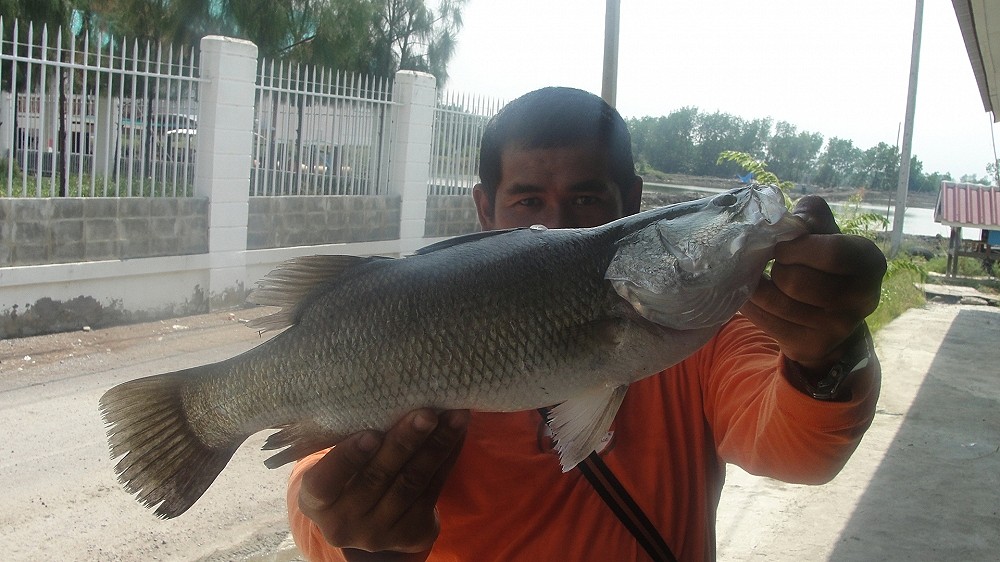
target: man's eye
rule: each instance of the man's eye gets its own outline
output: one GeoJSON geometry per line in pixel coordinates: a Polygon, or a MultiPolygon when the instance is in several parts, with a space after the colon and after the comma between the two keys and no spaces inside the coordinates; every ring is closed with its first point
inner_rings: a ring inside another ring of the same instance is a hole
{"type": "Polygon", "coordinates": [[[582,195],[574,198],[574,204],[579,205],[592,205],[599,204],[601,201],[599,197],[587,195],[582,195]]]}
{"type": "Polygon", "coordinates": [[[540,205],[540,198],[525,198],[517,201],[517,205],[522,206],[532,207],[540,205]]]}

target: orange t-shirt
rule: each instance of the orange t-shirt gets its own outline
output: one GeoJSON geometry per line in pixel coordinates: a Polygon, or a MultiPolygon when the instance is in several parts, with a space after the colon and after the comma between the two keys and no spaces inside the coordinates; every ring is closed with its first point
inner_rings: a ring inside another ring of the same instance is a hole
{"type": "MultiPolygon", "coordinates": [[[[676,366],[631,385],[613,425],[611,439],[601,454],[605,461],[656,527],[680,561],[715,560],[715,515],[729,461],[752,473],[798,483],[824,483],[842,468],[872,421],[879,388],[879,367],[875,359],[849,382],[851,398],[848,402],[820,402],[800,392],[787,381],[786,364],[773,341],[742,316],[737,316],[698,352],[676,366]]],[[[647,555],[577,469],[563,475],[537,411],[510,413],[473,412],[464,447],[438,501],[441,532],[428,559],[435,562],[456,561],[582,560],[648,561],[647,555]]],[[[303,458],[293,470],[287,494],[291,530],[300,549],[311,560],[343,560],[339,551],[326,543],[317,527],[296,508],[301,475],[326,451],[303,458]]]]}

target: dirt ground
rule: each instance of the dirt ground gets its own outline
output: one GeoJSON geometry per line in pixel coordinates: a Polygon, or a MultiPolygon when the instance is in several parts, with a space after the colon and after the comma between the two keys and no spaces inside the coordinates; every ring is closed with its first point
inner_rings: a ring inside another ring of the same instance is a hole
{"type": "MultiPolygon", "coordinates": [[[[0,341],[0,424],[8,430],[0,451],[0,478],[5,492],[0,499],[0,558],[12,560],[95,560],[124,561],[175,560],[284,562],[298,559],[284,519],[284,488],[288,468],[269,471],[263,467],[260,435],[243,447],[210,490],[189,512],[174,520],[160,521],[126,494],[114,479],[96,401],[105,390],[121,381],[229,357],[261,342],[241,321],[263,314],[264,309],[225,312],[145,324],[0,341]]],[[[1000,341],[1000,308],[934,304],[910,311],[878,334],[877,343],[884,370],[883,390],[875,422],[841,476],[821,487],[792,486],[731,469],[717,523],[720,561],[901,560],[996,560],[1000,547],[1000,391],[995,343],[1000,341]]]]}

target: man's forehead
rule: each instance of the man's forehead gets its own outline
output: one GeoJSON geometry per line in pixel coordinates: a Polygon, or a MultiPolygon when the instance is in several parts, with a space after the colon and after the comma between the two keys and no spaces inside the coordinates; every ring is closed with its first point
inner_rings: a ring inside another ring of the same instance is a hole
{"type": "Polygon", "coordinates": [[[598,153],[604,152],[601,144],[595,139],[581,139],[572,141],[557,143],[548,142],[544,143],[532,142],[528,139],[520,139],[507,142],[501,147],[500,156],[510,153],[517,152],[525,152],[555,150],[561,149],[574,150],[578,149],[598,153]]]}

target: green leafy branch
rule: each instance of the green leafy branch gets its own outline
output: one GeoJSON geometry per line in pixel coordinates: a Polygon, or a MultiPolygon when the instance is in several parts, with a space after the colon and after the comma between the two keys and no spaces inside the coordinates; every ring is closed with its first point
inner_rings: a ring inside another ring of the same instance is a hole
{"type": "Polygon", "coordinates": [[[787,193],[794,187],[793,183],[789,181],[782,181],[773,173],[767,170],[764,162],[755,158],[751,155],[747,153],[738,151],[722,151],[718,158],[716,164],[721,164],[724,162],[733,162],[737,164],[747,171],[753,173],[754,181],[761,184],[766,184],[775,185],[787,193]]]}

